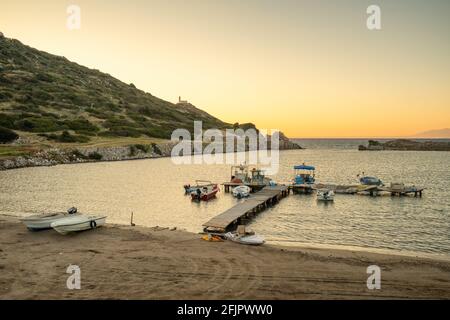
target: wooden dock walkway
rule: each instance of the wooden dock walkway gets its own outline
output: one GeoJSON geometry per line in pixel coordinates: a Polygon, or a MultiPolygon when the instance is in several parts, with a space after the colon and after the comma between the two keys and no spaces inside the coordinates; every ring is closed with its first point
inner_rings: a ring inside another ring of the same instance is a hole
{"type": "Polygon", "coordinates": [[[251,218],[268,207],[276,204],[279,200],[288,195],[289,191],[288,186],[280,185],[278,186],[267,186],[262,190],[251,195],[245,200],[239,203],[203,224],[205,232],[211,231],[220,232],[225,232],[232,226],[243,223],[243,220],[251,218]]]}

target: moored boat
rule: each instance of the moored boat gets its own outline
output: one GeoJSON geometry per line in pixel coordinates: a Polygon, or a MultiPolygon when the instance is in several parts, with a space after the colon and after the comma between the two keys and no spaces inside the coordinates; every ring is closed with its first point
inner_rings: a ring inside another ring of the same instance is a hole
{"type": "Polygon", "coordinates": [[[303,163],[302,165],[298,165],[294,166],[295,174],[295,176],[293,180],[293,184],[296,185],[311,185],[315,183],[315,167],[313,166],[306,165],[303,163]]]}
{"type": "Polygon", "coordinates": [[[192,200],[199,201],[208,201],[214,198],[219,191],[220,190],[218,185],[216,184],[210,184],[212,185],[207,185],[197,189],[196,190],[191,192],[191,196],[192,200]]]}
{"type": "Polygon", "coordinates": [[[242,186],[238,186],[234,188],[232,192],[233,196],[239,199],[246,197],[247,197],[250,195],[251,189],[250,187],[243,185],[242,186]]]}
{"type": "Polygon", "coordinates": [[[192,185],[188,184],[184,185],[185,193],[187,194],[191,194],[191,193],[203,188],[211,185],[215,185],[210,181],[202,180],[196,180],[195,183],[195,185],[192,185]]]}
{"type": "Polygon", "coordinates": [[[320,189],[318,190],[317,191],[317,200],[320,201],[334,201],[334,191],[327,189],[320,189]]]}
{"type": "Polygon", "coordinates": [[[236,185],[245,185],[250,186],[255,190],[259,190],[266,186],[271,185],[276,185],[276,183],[270,178],[266,176],[264,170],[256,167],[250,168],[248,165],[242,164],[238,166],[231,166],[231,176],[230,183],[236,185]]]}
{"type": "Polygon", "coordinates": [[[383,184],[383,183],[379,178],[371,176],[365,176],[363,171],[362,176],[362,178],[359,174],[357,177],[359,178],[359,182],[363,185],[378,186],[384,185],[383,184]]]}
{"type": "Polygon", "coordinates": [[[51,223],[51,227],[58,232],[62,234],[67,234],[67,233],[83,231],[98,228],[106,223],[106,216],[96,216],[82,215],[73,216],[64,218],[51,223]]]}
{"type": "Polygon", "coordinates": [[[264,237],[255,234],[249,235],[241,235],[235,232],[228,232],[223,236],[227,239],[241,244],[250,245],[261,245],[265,243],[265,241],[264,237]]]}
{"type": "Polygon", "coordinates": [[[78,215],[77,209],[73,207],[66,212],[49,213],[45,214],[34,215],[20,219],[21,222],[25,224],[27,228],[31,231],[35,231],[49,229],[51,228],[51,223],[52,223],[61,219],[78,215]]]}

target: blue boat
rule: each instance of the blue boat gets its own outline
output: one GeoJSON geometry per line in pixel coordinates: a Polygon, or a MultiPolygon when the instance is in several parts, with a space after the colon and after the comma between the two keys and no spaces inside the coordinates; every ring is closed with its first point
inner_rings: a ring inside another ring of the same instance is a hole
{"type": "Polygon", "coordinates": [[[315,183],[315,168],[316,167],[303,164],[302,165],[298,165],[294,166],[295,173],[294,184],[295,185],[303,185],[308,184],[310,185],[315,183]]]}
{"type": "Polygon", "coordinates": [[[382,181],[379,178],[367,176],[363,176],[365,177],[361,177],[359,180],[362,185],[366,185],[379,186],[383,185],[382,181]]]}

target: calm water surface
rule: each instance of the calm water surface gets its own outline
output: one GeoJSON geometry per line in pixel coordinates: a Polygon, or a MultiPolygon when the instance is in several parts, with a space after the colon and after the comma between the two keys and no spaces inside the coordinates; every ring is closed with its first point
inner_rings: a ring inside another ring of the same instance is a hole
{"type": "MultiPolygon", "coordinates": [[[[281,152],[281,165],[278,175],[273,177],[276,181],[287,182],[292,178],[294,165],[304,162],[317,166],[316,179],[321,182],[349,184],[357,182],[356,175],[362,171],[379,177],[385,182],[399,182],[412,183],[426,187],[423,198],[372,197],[344,195],[337,195],[333,204],[317,203],[315,196],[291,195],[276,206],[262,213],[252,222],[251,227],[271,241],[286,243],[299,243],[389,249],[450,255],[450,152],[404,152],[396,151],[374,152],[358,152],[354,147],[359,141],[328,142],[300,141],[310,149],[281,152]]],[[[174,165],[169,158],[146,160],[66,165],[52,167],[30,168],[0,172],[0,214],[25,216],[35,213],[64,210],[74,205],[82,212],[108,215],[108,222],[128,224],[133,211],[137,225],[176,227],[195,232],[202,231],[201,225],[210,218],[234,205],[238,201],[222,191],[216,199],[207,203],[192,203],[189,197],[184,195],[182,186],[199,178],[221,183],[228,180],[230,175],[230,165],[174,165]]]]}

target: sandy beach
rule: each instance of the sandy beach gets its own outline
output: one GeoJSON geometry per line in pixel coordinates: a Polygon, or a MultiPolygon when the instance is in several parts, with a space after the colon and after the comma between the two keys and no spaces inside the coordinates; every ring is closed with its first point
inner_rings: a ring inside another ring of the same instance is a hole
{"type": "Polygon", "coordinates": [[[268,245],[257,247],[245,246],[230,242],[207,242],[200,239],[200,235],[177,230],[110,225],[91,231],[65,236],[60,235],[53,230],[38,232],[30,232],[13,217],[0,216],[0,299],[450,299],[450,260],[339,250],[277,247],[268,245]],[[366,268],[373,263],[381,267],[381,290],[368,290],[366,268]],[[67,290],[66,282],[69,275],[65,271],[69,265],[78,265],[81,270],[81,290],[67,290]]]}

